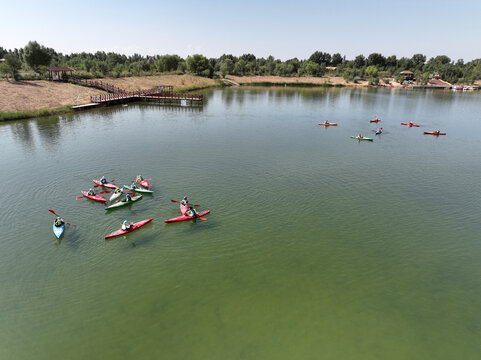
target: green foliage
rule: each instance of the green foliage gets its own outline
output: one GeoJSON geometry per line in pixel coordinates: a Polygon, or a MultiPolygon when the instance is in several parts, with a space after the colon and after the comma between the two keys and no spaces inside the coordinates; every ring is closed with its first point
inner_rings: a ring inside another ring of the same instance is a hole
{"type": "Polygon", "coordinates": [[[209,69],[209,63],[207,59],[207,58],[202,55],[198,54],[194,54],[196,55],[189,56],[187,57],[186,62],[187,69],[194,74],[199,75],[200,75],[209,69]]]}
{"type": "Polygon", "coordinates": [[[315,62],[308,60],[303,62],[298,72],[299,76],[317,76],[320,72],[320,65],[315,62]]]}
{"type": "Polygon", "coordinates": [[[24,50],[23,57],[27,64],[36,72],[40,72],[40,67],[42,66],[46,67],[50,65],[52,58],[51,51],[45,47],[39,44],[35,41],[31,41],[25,46],[24,50]]]}
{"type": "Polygon", "coordinates": [[[4,56],[5,60],[6,67],[3,68],[8,71],[6,72],[11,75],[15,80],[18,80],[18,71],[21,67],[21,63],[17,54],[13,53],[9,53],[4,56]]]}
{"type": "Polygon", "coordinates": [[[0,121],[11,120],[22,119],[36,117],[55,115],[72,111],[71,105],[68,105],[53,109],[46,109],[26,111],[12,112],[4,112],[0,111],[0,121]]]}

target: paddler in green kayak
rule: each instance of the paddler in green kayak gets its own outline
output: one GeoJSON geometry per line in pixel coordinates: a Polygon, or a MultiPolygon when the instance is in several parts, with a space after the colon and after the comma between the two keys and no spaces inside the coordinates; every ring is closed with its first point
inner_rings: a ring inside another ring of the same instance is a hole
{"type": "Polygon", "coordinates": [[[121,201],[123,202],[127,202],[132,201],[131,195],[127,193],[125,199],[121,201]]]}
{"type": "Polygon", "coordinates": [[[96,195],[93,189],[91,188],[90,188],[87,194],[87,195],[91,196],[95,196],[96,195]]]}
{"type": "Polygon", "coordinates": [[[135,180],[133,183],[132,181],[131,188],[132,189],[138,189],[139,187],[138,188],[137,183],[135,180]]]}

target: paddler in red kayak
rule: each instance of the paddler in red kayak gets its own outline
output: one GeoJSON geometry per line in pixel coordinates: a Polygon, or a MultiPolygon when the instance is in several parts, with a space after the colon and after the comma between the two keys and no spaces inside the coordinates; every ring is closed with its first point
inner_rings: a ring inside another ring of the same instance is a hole
{"type": "Polygon", "coordinates": [[[130,229],[133,224],[131,221],[129,224],[127,220],[123,220],[125,221],[122,224],[121,229],[124,231],[126,231],[130,229]]]}
{"type": "Polygon", "coordinates": [[[95,196],[96,195],[93,189],[91,188],[90,188],[87,194],[87,195],[91,196],[95,196]]]}
{"type": "Polygon", "coordinates": [[[185,215],[191,217],[195,217],[197,214],[195,210],[191,205],[188,210],[185,213],[185,215]]]}
{"type": "Polygon", "coordinates": [[[100,178],[100,183],[105,184],[107,183],[107,180],[105,176],[102,176],[101,180],[100,178]]]}
{"type": "Polygon", "coordinates": [[[142,175],[138,175],[136,179],[136,181],[140,183],[142,181],[144,181],[144,177],[143,179],[142,175]]]}
{"type": "Polygon", "coordinates": [[[182,199],[180,203],[183,205],[185,205],[189,204],[189,202],[187,196],[183,196],[185,197],[182,199]]]}

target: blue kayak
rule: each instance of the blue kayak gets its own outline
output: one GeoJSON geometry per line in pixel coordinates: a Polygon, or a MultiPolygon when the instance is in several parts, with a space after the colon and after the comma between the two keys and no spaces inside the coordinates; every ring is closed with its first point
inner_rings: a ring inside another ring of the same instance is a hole
{"type": "Polygon", "coordinates": [[[64,223],[60,226],[56,226],[54,222],[53,227],[53,231],[57,238],[60,238],[62,235],[65,229],[65,223],[64,223]]]}

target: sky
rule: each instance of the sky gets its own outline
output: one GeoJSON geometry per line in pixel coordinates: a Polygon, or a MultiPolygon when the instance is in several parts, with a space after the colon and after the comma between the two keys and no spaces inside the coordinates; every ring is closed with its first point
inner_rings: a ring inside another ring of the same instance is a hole
{"type": "Polygon", "coordinates": [[[315,51],[339,53],[349,59],[375,52],[388,56],[407,57],[420,53],[429,57],[447,54],[452,60],[463,59],[469,61],[481,57],[481,0],[436,1],[428,0],[381,1],[367,0],[279,0],[275,1],[257,0],[228,1],[160,0],[115,1],[91,0],[0,0],[0,46],[7,49],[22,48],[30,41],[34,40],[61,53],[111,51],[128,55],[134,54],[153,55],[176,54],[184,58],[195,53],[209,57],[219,57],[223,54],[241,55],[249,53],[265,58],[271,55],[284,61],[292,58],[307,59],[315,51]]]}

